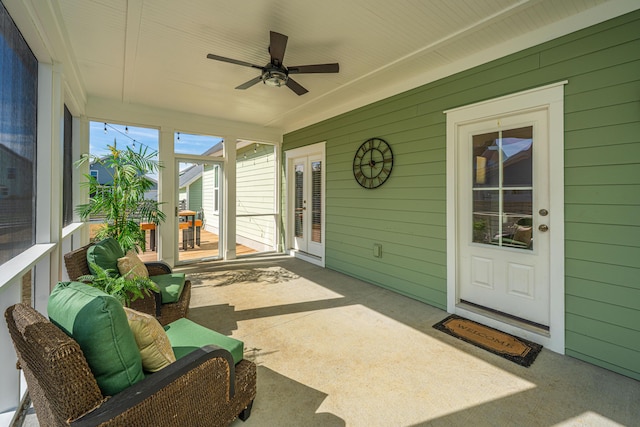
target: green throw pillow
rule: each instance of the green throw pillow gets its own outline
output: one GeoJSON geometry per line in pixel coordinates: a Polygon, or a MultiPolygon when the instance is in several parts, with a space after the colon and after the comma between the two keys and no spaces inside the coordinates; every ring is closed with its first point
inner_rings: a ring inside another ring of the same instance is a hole
{"type": "Polygon", "coordinates": [[[90,271],[95,276],[97,272],[91,268],[92,263],[97,265],[103,269],[107,269],[114,270],[110,273],[115,276],[119,276],[118,263],[118,259],[125,256],[118,242],[113,238],[109,237],[89,247],[87,251],[87,260],[90,271]]]}
{"type": "Polygon", "coordinates": [[[48,302],[48,314],[51,321],[79,344],[99,386],[105,396],[113,396],[144,378],[141,356],[134,336],[129,326],[127,317],[121,303],[113,297],[100,290],[79,282],[61,282],[53,289],[48,302]]]}

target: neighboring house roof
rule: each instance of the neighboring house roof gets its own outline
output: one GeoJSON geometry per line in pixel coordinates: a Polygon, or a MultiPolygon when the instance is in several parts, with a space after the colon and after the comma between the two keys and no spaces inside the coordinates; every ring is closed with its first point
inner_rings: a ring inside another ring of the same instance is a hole
{"type": "Polygon", "coordinates": [[[32,161],[26,157],[23,156],[17,153],[7,146],[3,144],[0,144],[0,151],[2,151],[2,156],[3,158],[8,157],[15,158],[13,159],[19,160],[25,163],[32,163],[32,161]]]}
{"type": "Polygon", "coordinates": [[[180,175],[179,180],[179,188],[183,188],[191,184],[199,178],[201,177],[203,170],[203,164],[194,164],[188,168],[183,171],[180,175]]]}
{"type": "Polygon", "coordinates": [[[202,155],[207,156],[211,156],[215,154],[216,154],[222,155],[223,146],[224,141],[222,140],[216,144],[212,147],[203,153],[202,155]]]}
{"type": "MultiPolygon", "coordinates": [[[[98,170],[98,180],[99,184],[104,185],[108,185],[112,183],[111,177],[112,173],[111,174],[112,168],[109,168],[102,164],[94,162],[90,164],[90,170],[98,170]]],[[[149,190],[157,190],[158,186],[158,180],[149,175],[145,175],[149,180],[153,182],[153,187],[149,190]]]]}
{"type": "MultiPolygon", "coordinates": [[[[203,171],[203,164],[194,164],[183,171],[180,176],[179,181],[179,188],[183,188],[190,185],[202,175],[203,171]]],[[[203,153],[202,156],[221,156],[225,142],[222,140],[203,153]]],[[[236,148],[242,148],[252,144],[256,144],[256,142],[243,140],[237,142],[236,148]]]]}

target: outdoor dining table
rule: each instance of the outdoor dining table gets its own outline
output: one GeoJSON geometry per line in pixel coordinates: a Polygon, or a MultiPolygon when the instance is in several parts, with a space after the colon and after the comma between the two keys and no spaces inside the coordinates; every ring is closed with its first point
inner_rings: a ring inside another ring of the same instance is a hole
{"type": "MultiPolygon", "coordinates": [[[[191,210],[181,210],[178,212],[178,216],[186,218],[186,222],[190,224],[190,231],[189,243],[191,248],[195,248],[195,220],[196,212],[191,210]]],[[[185,251],[189,245],[184,245],[185,251]]]]}

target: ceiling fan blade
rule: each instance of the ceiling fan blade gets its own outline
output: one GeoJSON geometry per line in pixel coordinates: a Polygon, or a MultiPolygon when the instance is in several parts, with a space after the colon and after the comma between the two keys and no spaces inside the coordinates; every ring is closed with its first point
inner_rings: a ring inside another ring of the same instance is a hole
{"type": "Polygon", "coordinates": [[[281,66],[283,62],[286,46],[288,40],[288,36],[272,31],[270,33],[270,41],[269,52],[271,57],[271,61],[274,65],[281,66]]]}
{"type": "Polygon", "coordinates": [[[262,77],[260,76],[257,77],[246,82],[236,87],[235,89],[238,89],[243,90],[248,88],[262,81],[262,77]]]}
{"type": "Polygon", "coordinates": [[[339,63],[331,63],[329,64],[323,64],[307,65],[287,67],[288,73],[291,74],[314,73],[339,73],[339,63]]]}
{"type": "Polygon", "coordinates": [[[207,57],[209,59],[225,62],[238,65],[255,68],[263,70],[263,67],[246,62],[229,58],[224,57],[212,54],[208,54],[207,57]]]}
{"type": "Polygon", "coordinates": [[[298,95],[302,95],[308,92],[308,90],[306,89],[298,83],[291,78],[289,77],[287,80],[286,86],[288,87],[298,95]]]}

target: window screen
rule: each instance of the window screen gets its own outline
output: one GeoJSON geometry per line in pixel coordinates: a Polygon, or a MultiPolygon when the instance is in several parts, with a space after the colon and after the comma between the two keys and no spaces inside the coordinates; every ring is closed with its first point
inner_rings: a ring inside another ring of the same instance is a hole
{"type": "Polygon", "coordinates": [[[37,104],[37,60],[4,7],[0,2],[0,264],[3,264],[35,244],[35,179],[37,104]]]}
{"type": "Polygon", "coordinates": [[[67,226],[73,222],[73,205],[72,182],[73,167],[72,144],[72,115],[65,105],[64,112],[64,133],[63,170],[63,226],[67,226]]]}

